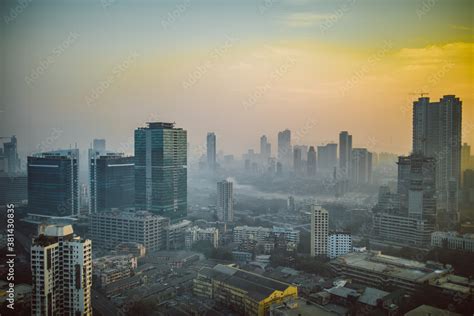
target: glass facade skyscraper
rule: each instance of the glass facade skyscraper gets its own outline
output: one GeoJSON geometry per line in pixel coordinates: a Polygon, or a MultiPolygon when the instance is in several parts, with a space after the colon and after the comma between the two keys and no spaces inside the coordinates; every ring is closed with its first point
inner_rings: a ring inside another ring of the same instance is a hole
{"type": "Polygon", "coordinates": [[[102,211],[106,209],[115,208],[134,207],[135,192],[134,157],[125,157],[120,153],[102,153],[91,150],[89,159],[90,185],[90,196],[89,209],[90,213],[94,213],[102,211]]]}
{"type": "Polygon", "coordinates": [[[79,185],[78,181],[79,161],[79,149],[71,149],[41,153],[28,157],[28,207],[30,213],[55,216],[70,216],[79,214],[79,185]]]}
{"type": "Polygon", "coordinates": [[[175,128],[174,123],[152,122],[146,127],[135,129],[135,202],[137,209],[147,210],[155,214],[170,218],[172,220],[178,220],[185,217],[187,213],[187,132],[181,128],[175,128]]]}

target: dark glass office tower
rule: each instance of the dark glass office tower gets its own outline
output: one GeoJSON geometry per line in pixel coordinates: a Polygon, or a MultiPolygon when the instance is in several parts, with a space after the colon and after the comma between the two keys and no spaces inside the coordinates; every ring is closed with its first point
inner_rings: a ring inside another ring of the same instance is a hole
{"type": "Polygon", "coordinates": [[[28,204],[30,213],[55,216],[69,216],[79,214],[79,187],[78,183],[79,153],[79,149],[71,149],[42,153],[28,157],[28,204]]]}
{"type": "Polygon", "coordinates": [[[106,209],[115,208],[125,208],[134,206],[135,198],[135,182],[134,157],[124,157],[122,153],[98,152],[91,150],[90,155],[89,167],[90,177],[90,198],[89,209],[90,213],[94,213],[102,211],[106,209]]]}
{"type": "Polygon", "coordinates": [[[147,210],[162,216],[168,217],[172,220],[178,220],[187,216],[187,133],[184,129],[174,127],[174,123],[152,122],[146,127],[135,129],[135,202],[138,209],[147,210]]]}

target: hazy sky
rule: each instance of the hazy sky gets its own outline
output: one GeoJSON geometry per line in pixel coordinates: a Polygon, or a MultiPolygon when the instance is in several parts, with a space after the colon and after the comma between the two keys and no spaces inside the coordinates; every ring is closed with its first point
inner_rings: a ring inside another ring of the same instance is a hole
{"type": "Polygon", "coordinates": [[[17,135],[21,152],[67,147],[76,142],[85,149],[93,138],[107,138],[109,149],[132,151],[133,129],[151,120],[173,121],[188,131],[189,141],[198,152],[208,131],[217,133],[218,149],[239,155],[248,148],[258,149],[259,136],[266,133],[276,150],[276,133],[288,127],[297,135],[299,144],[317,145],[337,140],[339,131],[348,130],[353,134],[355,146],[377,151],[408,152],[411,146],[411,105],[420,92],[429,92],[431,98],[437,100],[444,94],[455,94],[463,100],[464,140],[474,145],[474,60],[473,1],[437,0],[293,0],[216,1],[193,0],[176,1],[102,0],[71,1],[20,0],[3,2],[0,6],[1,70],[0,136],[17,135]]]}

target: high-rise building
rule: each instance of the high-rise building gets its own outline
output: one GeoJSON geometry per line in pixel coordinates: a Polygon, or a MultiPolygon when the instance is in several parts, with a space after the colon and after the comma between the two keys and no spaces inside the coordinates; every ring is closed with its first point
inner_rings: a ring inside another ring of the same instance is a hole
{"type": "Polygon", "coordinates": [[[346,254],[352,251],[352,237],[350,233],[346,232],[331,232],[328,237],[328,258],[333,259],[346,254]]]}
{"type": "Polygon", "coordinates": [[[216,137],[215,133],[208,133],[207,136],[207,164],[209,169],[211,170],[215,170],[217,162],[216,161],[216,137]]]}
{"type": "Polygon", "coordinates": [[[146,251],[157,251],[165,248],[166,244],[166,230],[169,224],[169,219],[144,211],[126,210],[114,210],[95,213],[90,214],[90,221],[89,232],[94,243],[95,247],[109,250],[113,249],[122,242],[133,242],[141,244],[146,247],[146,251]]]}
{"type": "Polygon", "coordinates": [[[291,137],[291,131],[287,129],[278,133],[278,161],[283,165],[281,166],[288,171],[291,165],[292,152],[291,137]]]}
{"type": "Polygon", "coordinates": [[[367,150],[368,149],[362,148],[354,148],[352,151],[352,155],[351,160],[352,158],[351,175],[351,179],[352,183],[356,185],[361,184],[370,184],[372,181],[372,153],[367,150]]]}
{"type": "Polygon", "coordinates": [[[224,180],[217,183],[217,214],[220,221],[229,222],[233,222],[234,218],[234,214],[233,205],[234,204],[233,197],[233,182],[224,180]]]}
{"type": "Polygon", "coordinates": [[[436,165],[434,159],[425,157],[418,155],[412,155],[407,157],[401,156],[398,162],[398,194],[400,198],[400,211],[410,217],[420,219],[425,219],[434,225],[436,220],[436,165]]]}
{"type": "Polygon", "coordinates": [[[324,146],[317,146],[317,151],[318,149],[317,156],[318,166],[318,170],[326,172],[333,172],[335,167],[337,167],[337,144],[333,143],[330,143],[324,146]]]}
{"type": "Polygon", "coordinates": [[[290,213],[294,213],[296,211],[296,207],[295,198],[293,196],[289,196],[287,199],[287,211],[290,213]]]}
{"type": "Polygon", "coordinates": [[[308,151],[307,154],[307,176],[312,177],[316,175],[317,166],[316,153],[315,148],[312,146],[310,146],[308,151]]]}
{"type": "Polygon", "coordinates": [[[474,208],[474,170],[470,169],[464,171],[463,175],[464,179],[463,188],[463,203],[465,207],[470,208],[474,208]]]}
{"type": "MultiPolygon", "coordinates": [[[[17,140],[15,136],[11,136],[9,142],[3,142],[3,150],[0,151],[0,172],[2,171],[10,175],[14,175],[20,171],[20,160],[17,151],[17,140]]],[[[2,138],[4,137],[0,137],[0,139],[2,138]]]]}
{"type": "Polygon", "coordinates": [[[39,236],[34,239],[31,248],[32,289],[31,310],[31,315],[92,315],[91,295],[92,279],[92,260],[91,241],[74,235],[72,225],[42,225],[39,229],[39,236]]]}
{"type": "Polygon", "coordinates": [[[311,238],[310,243],[311,247],[310,251],[312,257],[317,256],[327,256],[328,238],[329,216],[327,210],[326,210],[320,206],[314,205],[310,205],[311,219],[311,238]]]}
{"type": "Polygon", "coordinates": [[[474,161],[471,161],[471,146],[466,143],[465,142],[462,146],[461,151],[461,184],[465,183],[464,182],[464,178],[463,177],[464,173],[463,172],[468,169],[471,169],[471,164],[474,163],[474,161]]]}
{"type": "Polygon", "coordinates": [[[267,138],[266,135],[262,135],[260,139],[260,154],[263,162],[267,162],[268,160],[271,156],[271,144],[269,143],[267,138]]]}
{"type": "Polygon", "coordinates": [[[459,220],[458,199],[458,189],[460,185],[461,177],[461,141],[462,119],[462,101],[453,95],[446,95],[437,102],[432,102],[426,97],[422,97],[413,103],[413,153],[435,158],[436,162],[436,176],[438,203],[437,202],[438,209],[442,210],[447,213],[448,221],[456,224],[459,220]]]}
{"type": "Polygon", "coordinates": [[[79,215],[79,185],[78,181],[79,165],[79,149],[69,149],[36,154],[32,156],[28,157],[28,202],[29,212],[38,214],[60,216],[79,215]]]}
{"type": "Polygon", "coordinates": [[[342,131],[339,135],[339,163],[340,173],[343,178],[348,179],[350,175],[350,169],[352,165],[352,136],[346,131],[342,131]]]}
{"type": "Polygon", "coordinates": [[[296,174],[300,174],[301,173],[303,169],[302,150],[299,146],[294,146],[293,153],[293,167],[294,171],[296,174]]]}
{"type": "Polygon", "coordinates": [[[139,128],[135,130],[135,202],[137,208],[146,210],[159,215],[167,217],[173,220],[178,220],[186,216],[187,212],[187,132],[181,128],[175,128],[174,123],[152,122],[146,127],[139,128]]]}
{"type": "Polygon", "coordinates": [[[107,209],[114,208],[125,208],[134,206],[135,198],[135,184],[134,157],[126,157],[121,153],[102,152],[96,151],[90,151],[89,156],[90,190],[89,213],[93,213],[107,209]]]}
{"type": "Polygon", "coordinates": [[[28,180],[26,174],[7,175],[0,173],[0,205],[5,205],[11,203],[15,203],[19,204],[28,199],[28,180]]]}

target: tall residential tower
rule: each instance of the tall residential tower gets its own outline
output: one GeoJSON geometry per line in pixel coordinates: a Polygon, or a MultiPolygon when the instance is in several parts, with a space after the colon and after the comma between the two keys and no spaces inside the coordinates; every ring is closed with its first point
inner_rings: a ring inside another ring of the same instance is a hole
{"type": "Polygon", "coordinates": [[[74,235],[72,225],[42,225],[39,229],[39,235],[33,241],[31,249],[32,290],[31,301],[31,315],[80,315],[87,316],[92,315],[91,295],[92,281],[92,256],[91,241],[74,235]]]}
{"type": "Polygon", "coordinates": [[[457,223],[459,219],[458,199],[461,176],[461,145],[462,123],[462,103],[459,98],[453,95],[446,95],[437,102],[430,102],[430,98],[422,97],[413,103],[413,153],[436,159],[436,178],[438,202],[437,208],[447,213],[448,220],[452,223],[457,223]]]}

